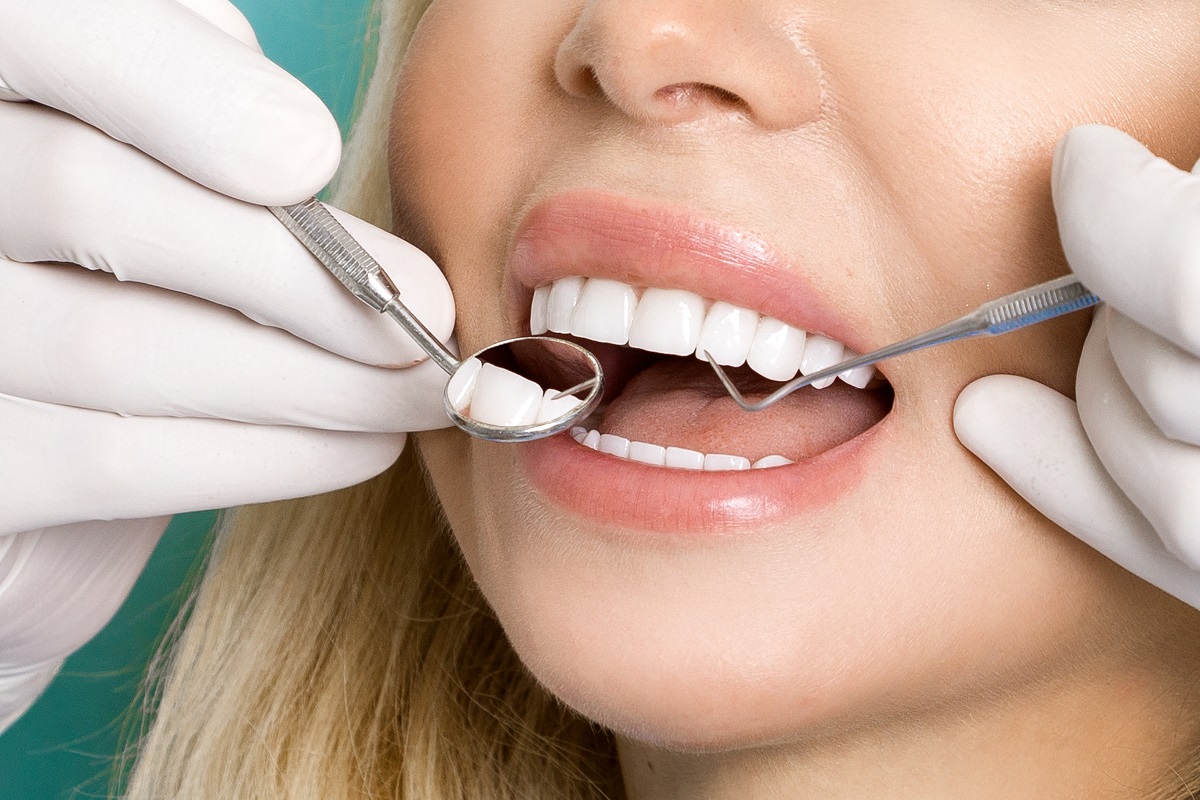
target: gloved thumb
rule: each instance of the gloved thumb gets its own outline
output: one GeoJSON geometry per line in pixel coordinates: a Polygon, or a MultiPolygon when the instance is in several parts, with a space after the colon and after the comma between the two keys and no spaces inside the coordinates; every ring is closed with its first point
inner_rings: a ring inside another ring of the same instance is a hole
{"type": "Polygon", "coordinates": [[[1172,555],[1140,512],[1113,481],[1092,448],[1072,400],[1035,381],[1011,375],[990,375],[972,382],[959,395],[953,411],[954,430],[961,443],[1042,514],[1124,568],[1194,607],[1200,607],[1200,584],[1195,573],[1172,555]]]}

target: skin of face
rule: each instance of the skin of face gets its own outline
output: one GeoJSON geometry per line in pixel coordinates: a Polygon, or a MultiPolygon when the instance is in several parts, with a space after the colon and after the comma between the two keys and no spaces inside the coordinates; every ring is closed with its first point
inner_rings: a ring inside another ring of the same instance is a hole
{"type": "MultiPolygon", "coordinates": [[[[980,302],[1068,272],[1058,245],[1048,182],[1053,145],[1075,123],[1102,122],[1122,128],[1177,165],[1188,169],[1200,154],[1200,8],[1183,0],[994,0],[761,0],[508,0],[436,0],[422,21],[406,62],[392,122],[391,171],[399,232],[439,260],[456,295],[460,349],[466,353],[523,331],[526,320],[509,309],[506,267],[520,222],[538,202],[565,192],[594,191],[685,212],[761,238],[810,279],[825,303],[854,321],[864,340],[878,347],[960,315],[980,302]]],[[[419,445],[467,563],[525,665],[552,693],[619,734],[628,780],[655,781],[645,767],[669,751],[706,762],[762,763],[769,753],[847,753],[870,739],[875,754],[955,736],[965,752],[983,752],[983,726],[1009,744],[1091,752],[1093,760],[1122,761],[1095,748],[1133,742],[1154,761],[1168,761],[1188,714],[1159,714],[1152,709],[1192,707],[1195,691],[1185,680],[1198,648],[1196,614],[1097,555],[1033,511],[957,442],[950,422],[954,398],[970,380],[991,373],[1024,374],[1069,395],[1088,318],[1079,314],[1012,335],[942,347],[891,362],[886,373],[896,392],[886,441],[848,492],[800,514],[746,523],[722,536],[655,534],[584,518],[555,504],[529,484],[514,446],[476,441],[453,429],[419,435],[419,445]]],[[[1077,779],[1066,756],[1052,772],[1077,779]]]]}

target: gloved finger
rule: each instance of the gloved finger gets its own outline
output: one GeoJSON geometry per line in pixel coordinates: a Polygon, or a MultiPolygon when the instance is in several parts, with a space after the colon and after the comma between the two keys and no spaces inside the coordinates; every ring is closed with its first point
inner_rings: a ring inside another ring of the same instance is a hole
{"type": "MultiPolygon", "coordinates": [[[[195,12],[171,0],[111,0],[101,4],[88,0],[13,0],[0,4],[0,80],[18,95],[58,109],[132,145],[192,179],[219,192],[261,205],[293,204],[314,194],[332,177],[340,157],[341,135],[329,111],[302,83],[195,12]]],[[[214,8],[210,0],[198,7],[214,8]]]]}
{"type": "Polygon", "coordinates": [[[1108,343],[1112,356],[1124,382],[1157,428],[1167,437],[1186,444],[1200,445],[1200,360],[1111,308],[1104,308],[1099,313],[1107,326],[1108,343]]]}
{"type": "MultiPolygon", "coordinates": [[[[153,284],[235,308],[256,321],[281,328],[336,353],[368,363],[400,366],[425,358],[424,352],[392,321],[361,303],[336,281],[267,209],[228,198],[187,180],[137,151],[50,109],[0,104],[0,130],[5,130],[5,147],[0,148],[0,213],[0,255],[19,261],[66,261],[113,272],[122,280],[153,284]]],[[[341,212],[334,213],[375,257],[394,280],[407,305],[438,336],[449,336],[454,320],[453,298],[443,275],[427,256],[398,238],[341,212]]]]}
{"type": "Polygon", "coordinates": [[[41,401],[131,415],[209,417],[254,423],[354,431],[411,431],[445,427],[449,422],[441,399],[448,376],[431,360],[402,371],[369,366],[324,351],[277,329],[263,327],[226,308],[154,287],[120,283],[109,274],[89,272],[67,265],[15,263],[0,259],[0,393],[41,401]]]}
{"type": "Polygon", "coordinates": [[[1,735],[29,709],[37,698],[50,684],[56,675],[61,665],[61,661],[53,661],[30,669],[8,673],[0,671],[0,733],[1,735]]]}
{"type": "Polygon", "coordinates": [[[1076,391],[1079,416],[1098,457],[1123,492],[1149,521],[1170,552],[1194,569],[1200,568],[1200,468],[1200,449],[1163,436],[1122,380],[1107,343],[1102,316],[1093,327],[1084,345],[1077,376],[1076,391]]]}
{"type": "Polygon", "coordinates": [[[0,537],[0,670],[34,667],[64,658],[87,643],[116,614],[147,562],[171,518],[164,516],[147,519],[81,523],[37,530],[0,537]]]}
{"type": "Polygon", "coordinates": [[[1056,148],[1052,185],[1062,247],[1073,272],[1095,293],[1124,314],[1191,353],[1200,355],[1200,178],[1173,166],[1121,131],[1104,126],[1090,125],[1071,129],[1056,148]]]}
{"type": "Polygon", "coordinates": [[[954,428],[959,440],[1040,513],[1132,573],[1194,607],[1200,608],[1200,576],[1168,551],[1152,527],[1111,478],[1093,450],[1079,418],[1074,402],[1048,387],[1018,376],[994,375],[975,380],[960,393],[954,408],[954,428]]]}
{"type": "Polygon", "coordinates": [[[71,408],[0,395],[0,535],[94,519],[131,519],[248,504],[321,493],[361,482],[386,469],[398,456],[404,446],[405,434],[334,432],[294,427],[251,425],[223,420],[126,417],[91,410],[71,408]]]}
{"type": "Polygon", "coordinates": [[[249,22],[239,9],[227,0],[173,0],[198,15],[220,30],[245,45],[262,53],[256,34],[249,22]]]}
{"type": "MultiPolygon", "coordinates": [[[[172,0],[197,14],[225,33],[258,52],[262,52],[255,33],[249,22],[239,10],[226,0],[172,0]]],[[[13,90],[0,79],[0,99],[15,102],[28,101],[28,99],[13,90]]]]}

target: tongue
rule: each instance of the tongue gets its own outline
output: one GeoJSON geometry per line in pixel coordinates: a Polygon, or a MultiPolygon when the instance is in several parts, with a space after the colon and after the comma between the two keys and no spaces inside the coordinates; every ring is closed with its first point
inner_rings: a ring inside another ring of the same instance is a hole
{"type": "MultiPolygon", "coordinates": [[[[869,391],[852,388],[839,381],[822,390],[806,388],[792,393],[764,411],[750,413],[741,409],[724,390],[707,364],[697,359],[672,358],[656,363],[635,375],[609,406],[600,425],[599,431],[653,444],[681,447],[701,452],[745,456],[752,461],[768,455],[781,455],[794,460],[809,458],[857,436],[882,419],[891,408],[891,389],[869,391]]],[[[730,371],[736,386],[751,400],[764,397],[779,384],[766,381],[747,369],[730,371]]]]}

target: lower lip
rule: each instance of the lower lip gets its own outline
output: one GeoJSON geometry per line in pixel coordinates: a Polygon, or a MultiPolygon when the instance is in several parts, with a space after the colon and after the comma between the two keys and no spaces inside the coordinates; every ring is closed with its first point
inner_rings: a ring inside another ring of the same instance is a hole
{"type": "Polygon", "coordinates": [[[755,470],[709,472],[662,468],[642,464],[590,450],[563,434],[518,446],[518,462],[528,480],[549,502],[581,517],[607,525],[666,533],[723,533],[744,530],[791,517],[832,504],[860,484],[875,451],[882,447],[892,414],[858,436],[816,456],[787,466],[755,470]]]}

